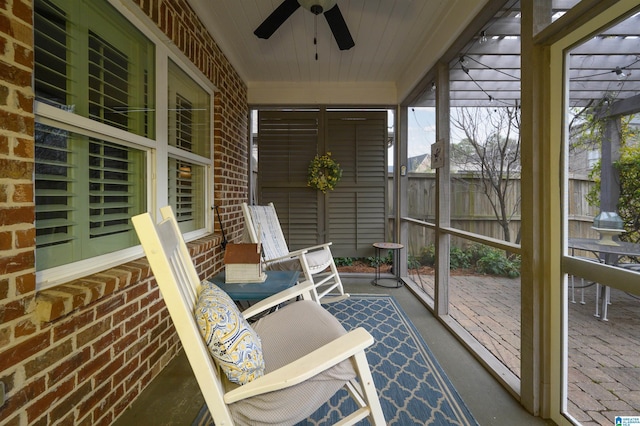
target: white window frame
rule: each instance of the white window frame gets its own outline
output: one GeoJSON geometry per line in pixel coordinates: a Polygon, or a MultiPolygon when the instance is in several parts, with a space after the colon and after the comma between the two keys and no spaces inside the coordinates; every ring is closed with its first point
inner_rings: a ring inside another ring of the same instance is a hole
{"type": "MultiPolygon", "coordinates": [[[[37,101],[33,104],[36,122],[73,131],[81,130],[83,134],[90,134],[105,140],[116,140],[118,144],[127,145],[146,152],[147,178],[147,209],[155,219],[159,217],[159,208],[168,204],[168,183],[167,167],[169,154],[175,158],[181,158],[205,168],[205,195],[204,210],[205,223],[204,227],[184,234],[185,240],[189,241],[213,232],[214,224],[207,206],[212,205],[214,182],[213,170],[214,148],[214,122],[213,118],[215,86],[186,57],[135,4],[127,0],[108,0],[128,21],[146,36],[155,47],[155,98],[156,115],[155,120],[155,140],[124,131],[37,101]],[[211,120],[209,128],[210,158],[192,154],[168,145],[168,68],[169,58],[210,95],[210,108],[211,120]]],[[[143,251],[140,244],[126,249],[36,272],[36,290],[42,290],[120,265],[143,256],[143,251]]]]}

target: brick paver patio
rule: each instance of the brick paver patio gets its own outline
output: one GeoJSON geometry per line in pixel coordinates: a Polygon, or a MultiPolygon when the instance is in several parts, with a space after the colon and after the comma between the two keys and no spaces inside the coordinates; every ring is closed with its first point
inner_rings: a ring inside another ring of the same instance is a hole
{"type": "MultiPolygon", "coordinates": [[[[584,304],[581,303],[582,289],[575,288],[575,303],[569,302],[568,346],[569,350],[568,374],[569,378],[567,407],[570,415],[583,425],[613,425],[615,415],[640,416],[640,297],[629,295],[618,290],[612,289],[607,323],[595,317],[595,285],[584,288],[584,304]]],[[[517,376],[520,377],[520,281],[516,279],[482,276],[450,276],[450,315],[517,376]]],[[[429,295],[433,297],[433,276],[412,277],[429,295]]],[[[582,281],[576,278],[575,285],[580,286],[582,281]]]]}

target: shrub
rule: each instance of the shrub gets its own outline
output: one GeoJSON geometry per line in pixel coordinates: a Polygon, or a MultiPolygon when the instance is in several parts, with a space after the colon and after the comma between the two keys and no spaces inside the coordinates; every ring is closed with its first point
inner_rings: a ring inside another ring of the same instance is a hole
{"type": "MultiPolygon", "coordinates": [[[[471,268],[476,272],[482,274],[504,276],[514,278],[520,276],[520,260],[519,256],[507,257],[504,252],[482,244],[473,244],[464,249],[457,247],[451,247],[450,252],[450,269],[466,269],[471,268]]],[[[422,248],[419,259],[409,257],[409,268],[415,268],[417,264],[435,266],[435,248],[433,244],[422,248]]]]}
{"type": "Polygon", "coordinates": [[[504,253],[498,250],[492,249],[476,262],[475,269],[477,272],[485,274],[503,276],[514,278],[520,276],[520,260],[519,256],[515,256],[511,259],[507,258],[504,253]]]}
{"type": "Polygon", "coordinates": [[[351,257],[336,257],[338,258],[334,258],[334,263],[335,261],[336,266],[352,266],[354,262],[355,259],[351,257]]]}
{"type": "Polygon", "coordinates": [[[458,247],[450,247],[450,269],[466,269],[471,267],[470,255],[462,249],[458,247]]]}
{"type": "Polygon", "coordinates": [[[422,265],[433,266],[435,265],[435,247],[433,244],[426,247],[423,247],[420,254],[420,258],[419,261],[422,265]]]}

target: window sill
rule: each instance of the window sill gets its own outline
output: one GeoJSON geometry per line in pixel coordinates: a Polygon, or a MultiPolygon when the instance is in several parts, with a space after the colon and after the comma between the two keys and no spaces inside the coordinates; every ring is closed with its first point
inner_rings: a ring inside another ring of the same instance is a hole
{"type": "MultiPolygon", "coordinates": [[[[36,315],[38,320],[45,323],[61,318],[76,310],[89,305],[109,295],[152,277],[151,271],[145,256],[133,261],[84,277],[39,292],[36,297],[36,315]]],[[[192,259],[219,246],[222,240],[220,235],[210,234],[187,244],[192,259]]],[[[206,265],[195,264],[199,274],[203,274],[208,269],[206,265]]],[[[204,256],[209,260],[213,256],[204,256]]]]}

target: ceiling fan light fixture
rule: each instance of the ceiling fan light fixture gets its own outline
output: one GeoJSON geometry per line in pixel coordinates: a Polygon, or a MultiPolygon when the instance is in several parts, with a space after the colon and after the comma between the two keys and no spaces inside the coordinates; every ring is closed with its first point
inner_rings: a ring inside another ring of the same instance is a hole
{"type": "Polygon", "coordinates": [[[298,0],[298,3],[304,8],[310,11],[316,15],[318,15],[332,8],[337,4],[337,0],[298,0]]]}

